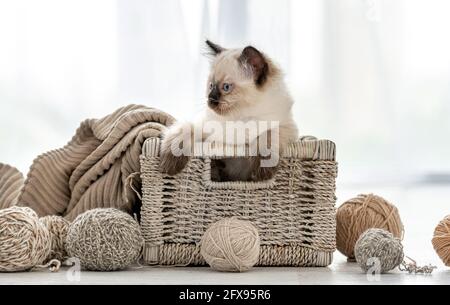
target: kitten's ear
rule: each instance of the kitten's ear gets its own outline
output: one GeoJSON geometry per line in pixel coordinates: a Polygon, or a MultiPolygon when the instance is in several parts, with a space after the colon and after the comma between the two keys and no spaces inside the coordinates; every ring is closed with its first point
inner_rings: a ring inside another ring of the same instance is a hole
{"type": "Polygon", "coordinates": [[[205,42],[209,49],[210,53],[210,54],[215,56],[226,50],[226,49],[214,43],[209,40],[206,40],[205,42]]]}
{"type": "Polygon", "coordinates": [[[265,82],[267,80],[269,69],[268,63],[264,57],[264,55],[255,48],[251,46],[246,46],[248,47],[244,48],[238,60],[245,66],[250,67],[253,73],[254,78],[255,82],[258,86],[262,86],[265,82]]]}

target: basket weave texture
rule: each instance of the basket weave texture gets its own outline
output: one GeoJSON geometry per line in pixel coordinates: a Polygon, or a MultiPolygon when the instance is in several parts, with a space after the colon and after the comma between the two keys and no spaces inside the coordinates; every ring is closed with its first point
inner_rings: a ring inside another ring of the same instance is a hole
{"type": "Polygon", "coordinates": [[[279,169],[273,179],[261,182],[216,182],[211,180],[211,159],[221,157],[216,152],[205,157],[193,157],[184,170],[174,177],[162,174],[158,171],[160,138],[150,138],[145,141],[141,158],[142,201],[141,214],[141,226],[145,241],[144,259],[147,264],[170,265],[205,265],[200,253],[200,240],[206,229],[213,223],[223,218],[236,216],[240,219],[251,221],[258,229],[261,240],[259,266],[327,266],[331,264],[335,245],[336,226],[335,221],[335,181],[337,173],[337,164],[335,160],[335,144],[327,140],[320,140],[310,137],[304,137],[297,142],[291,143],[280,160],[279,169]]]}

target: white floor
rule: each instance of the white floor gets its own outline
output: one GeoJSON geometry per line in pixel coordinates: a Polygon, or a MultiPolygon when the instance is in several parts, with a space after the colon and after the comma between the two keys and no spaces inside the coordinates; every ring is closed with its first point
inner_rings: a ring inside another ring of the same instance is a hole
{"type": "Polygon", "coordinates": [[[140,269],[129,269],[125,271],[104,273],[98,272],[81,272],[78,278],[66,268],[56,273],[52,273],[44,271],[37,271],[22,273],[0,274],[0,284],[160,284],[164,285],[171,284],[248,284],[261,285],[272,284],[302,285],[311,284],[315,285],[330,284],[400,284],[450,284],[450,269],[441,268],[430,275],[415,275],[397,271],[377,277],[367,277],[355,263],[347,263],[340,255],[334,264],[327,268],[278,268],[274,267],[268,268],[257,268],[245,273],[228,273],[216,272],[207,267],[196,267],[170,268],[148,267],[140,269]]]}
{"type": "MultiPolygon", "coordinates": [[[[431,239],[435,226],[442,218],[450,213],[450,186],[431,187],[426,185],[412,188],[379,188],[375,191],[370,190],[390,200],[398,206],[406,229],[404,243],[406,255],[416,259],[419,264],[425,264],[432,263],[439,268],[431,275],[416,275],[397,271],[375,278],[366,276],[355,263],[347,263],[344,257],[339,253],[335,254],[334,263],[327,268],[257,268],[245,273],[224,273],[216,272],[207,267],[196,268],[180,267],[167,268],[157,267],[130,268],[124,271],[103,273],[99,272],[85,272],[75,273],[65,267],[57,273],[52,273],[45,271],[36,271],[20,273],[6,273],[0,274],[0,284],[291,284],[295,285],[302,284],[450,284],[450,268],[444,266],[435,253],[431,244],[431,239]]],[[[338,203],[342,202],[341,198],[348,198],[359,193],[369,191],[365,189],[348,189],[338,194],[338,203]]]]}

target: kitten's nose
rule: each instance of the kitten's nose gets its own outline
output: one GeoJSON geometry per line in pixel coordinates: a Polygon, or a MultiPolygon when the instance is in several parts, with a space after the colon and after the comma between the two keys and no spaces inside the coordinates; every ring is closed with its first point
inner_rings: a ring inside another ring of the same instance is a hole
{"type": "Polygon", "coordinates": [[[217,106],[219,104],[220,96],[221,98],[221,93],[217,85],[214,85],[214,86],[210,92],[208,96],[208,103],[213,106],[217,106]]]}
{"type": "Polygon", "coordinates": [[[217,106],[219,104],[219,100],[214,99],[210,98],[208,100],[208,104],[212,106],[217,106]]]}

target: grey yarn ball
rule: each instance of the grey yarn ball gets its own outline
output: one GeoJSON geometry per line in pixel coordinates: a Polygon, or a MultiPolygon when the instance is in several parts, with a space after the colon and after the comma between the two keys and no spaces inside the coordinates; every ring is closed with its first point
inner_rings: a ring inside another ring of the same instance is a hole
{"type": "Polygon", "coordinates": [[[400,265],[404,258],[403,247],[399,238],[394,237],[392,233],[382,229],[373,228],[366,231],[360,236],[355,245],[355,257],[357,262],[362,269],[362,270],[366,272],[370,270],[377,271],[384,273],[391,271],[400,265]]]}
{"type": "Polygon", "coordinates": [[[88,211],[80,215],[70,224],[66,240],[66,247],[69,257],[79,258],[82,269],[101,271],[111,271],[123,269],[135,262],[139,259],[144,242],[139,224],[128,214],[119,210],[111,208],[103,209],[99,208],[88,211]]]}

